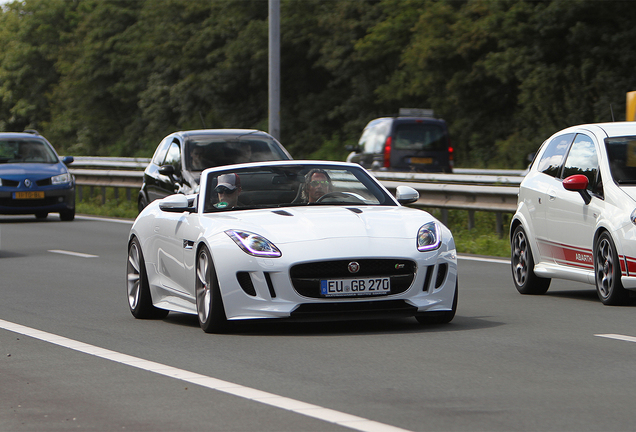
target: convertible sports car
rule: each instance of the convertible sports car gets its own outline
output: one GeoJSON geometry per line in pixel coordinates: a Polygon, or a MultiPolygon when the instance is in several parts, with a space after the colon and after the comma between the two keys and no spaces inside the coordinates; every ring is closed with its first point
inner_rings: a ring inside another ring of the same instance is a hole
{"type": "Polygon", "coordinates": [[[205,332],[227,331],[228,321],[281,318],[296,320],[333,320],[378,318],[393,316],[414,317],[421,323],[446,323],[452,321],[457,308],[457,262],[454,240],[450,231],[427,212],[402,206],[419,200],[419,193],[408,186],[397,186],[395,198],[361,166],[352,163],[305,161],[276,161],[240,164],[207,169],[202,173],[199,193],[190,195],[172,195],[147,206],[135,220],[129,235],[127,269],[127,292],[130,311],[137,318],[163,318],[171,311],[198,315],[199,323],[205,332]]]}

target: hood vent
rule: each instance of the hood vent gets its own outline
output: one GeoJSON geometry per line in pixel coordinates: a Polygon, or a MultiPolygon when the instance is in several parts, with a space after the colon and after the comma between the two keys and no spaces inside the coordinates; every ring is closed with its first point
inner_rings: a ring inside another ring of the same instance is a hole
{"type": "Polygon", "coordinates": [[[284,216],[292,216],[294,215],[290,213],[285,210],[274,210],[273,213],[284,216]]]}

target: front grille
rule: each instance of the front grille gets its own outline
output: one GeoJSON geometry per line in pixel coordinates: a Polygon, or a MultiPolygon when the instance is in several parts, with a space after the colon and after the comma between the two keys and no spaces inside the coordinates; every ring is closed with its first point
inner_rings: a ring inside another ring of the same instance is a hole
{"type": "Polygon", "coordinates": [[[52,182],[51,178],[47,178],[45,179],[44,179],[36,181],[36,184],[39,186],[47,186],[52,184],[52,182]]]}
{"type": "Polygon", "coordinates": [[[348,259],[306,263],[293,266],[290,270],[290,275],[295,291],[300,295],[311,298],[322,298],[320,291],[320,279],[347,279],[356,278],[389,277],[391,285],[391,294],[398,294],[407,290],[411,285],[415,276],[416,265],[413,261],[396,259],[348,259]],[[358,272],[353,274],[348,271],[351,262],[357,262],[360,268],[358,272]]]}
{"type": "Polygon", "coordinates": [[[409,304],[403,300],[385,300],[381,301],[368,301],[343,303],[339,302],[329,303],[314,303],[302,304],[291,313],[291,319],[297,319],[305,321],[317,320],[336,320],[340,319],[344,320],[377,318],[400,317],[414,316],[417,312],[417,307],[409,304]]]}
{"type": "Polygon", "coordinates": [[[2,179],[2,185],[6,187],[16,187],[19,185],[19,181],[2,179]]]}

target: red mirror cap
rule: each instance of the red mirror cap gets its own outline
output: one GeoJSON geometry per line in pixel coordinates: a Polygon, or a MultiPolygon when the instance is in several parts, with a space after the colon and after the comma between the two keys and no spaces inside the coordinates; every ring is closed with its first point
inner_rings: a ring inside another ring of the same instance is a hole
{"type": "Polygon", "coordinates": [[[566,190],[575,191],[579,191],[586,190],[588,186],[589,182],[587,176],[580,174],[576,174],[578,175],[573,175],[568,177],[563,181],[563,185],[566,190]]]}

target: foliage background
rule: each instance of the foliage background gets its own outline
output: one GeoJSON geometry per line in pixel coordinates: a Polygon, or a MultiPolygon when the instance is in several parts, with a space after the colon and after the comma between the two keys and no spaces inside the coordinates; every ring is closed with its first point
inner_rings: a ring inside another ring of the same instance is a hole
{"type": "MultiPolygon", "coordinates": [[[[636,90],[635,1],[554,1],[309,0],[281,0],[281,140],[295,158],[345,159],[345,144],[355,144],[365,123],[376,117],[395,114],[400,107],[431,108],[449,123],[458,166],[521,168],[527,164],[526,155],[536,150],[543,140],[561,128],[580,123],[607,121],[625,119],[625,92],[636,90]]],[[[268,37],[267,0],[26,0],[5,3],[0,16],[0,131],[40,130],[62,154],[108,156],[150,156],[163,136],[175,131],[205,127],[267,128],[268,37]]]]}

